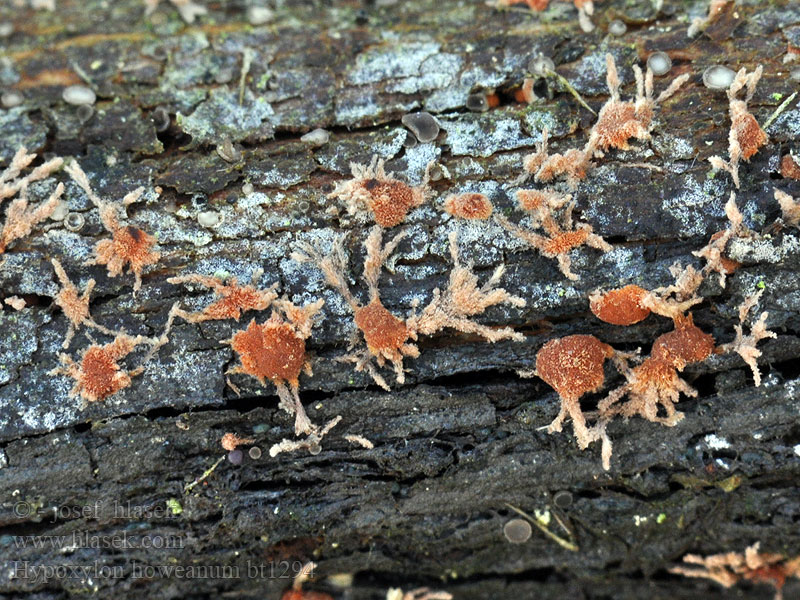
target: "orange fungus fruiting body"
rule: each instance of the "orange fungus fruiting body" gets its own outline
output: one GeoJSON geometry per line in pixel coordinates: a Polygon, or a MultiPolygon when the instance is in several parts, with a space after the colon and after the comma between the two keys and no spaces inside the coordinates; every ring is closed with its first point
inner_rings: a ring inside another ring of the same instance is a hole
{"type": "Polygon", "coordinates": [[[548,341],[539,351],[536,358],[536,371],[539,377],[555,389],[559,396],[569,398],[580,398],[583,394],[598,390],[604,381],[603,362],[614,355],[613,348],[591,335],[572,335],[548,341]]]}
{"type": "Polygon", "coordinates": [[[466,193],[462,194],[449,196],[445,201],[444,206],[446,212],[457,217],[466,219],[483,220],[487,219],[491,216],[493,209],[491,202],[485,195],[478,193],[466,193]]]}
{"type": "Polygon", "coordinates": [[[262,295],[259,291],[249,286],[243,287],[235,286],[229,286],[224,297],[208,306],[203,312],[208,318],[221,320],[230,318],[238,320],[242,312],[250,310],[262,310],[265,308],[262,295]]]}
{"type": "Polygon", "coordinates": [[[782,159],[780,168],[780,172],[783,177],[798,180],[800,180],[800,167],[790,154],[786,154],[782,159]]]}
{"type": "Polygon", "coordinates": [[[583,244],[586,240],[588,236],[588,231],[579,228],[578,230],[565,232],[558,235],[548,240],[545,244],[544,251],[549,254],[556,255],[563,254],[583,244]]]}
{"type": "Polygon", "coordinates": [[[675,330],[659,336],[653,343],[651,354],[653,358],[666,360],[676,368],[681,369],[688,364],[703,361],[711,355],[715,348],[713,336],[704,332],[694,324],[691,315],[677,321],[675,330]]]}
{"type": "Polygon", "coordinates": [[[400,349],[410,336],[405,323],[390,313],[381,303],[379,299],[374,299],[367,305],[357,310],[354,318],[356,326],[362,331],[369,350],[374,354],[400,349]]]}
{"type": "Polygon", "coordinates": [[[641,302],[648,291],[636,285],[629,285],[622,288],[611,290],[591,300],[590,307],[593,314],[603,321],[611,324],[625,326],[634,324],[643,320],[651,313],[650,309],[642,306],[641,302]]]}
{"type": "Polygon", "coordinates": [[[403,222],[409,210],[418,204],[414,190],[408,185],[401,181],[392,179],[382,180],[372,178],[364,181],[363,188],[369,193],[370,199],[368,204],[374,214],[376,223],[383,227],[393,227],[403,222]]]}
{"type": "Polygon", "coordinates": [[[519,207],[523,210],[530,212],[535,212],[546,206],[552,196],[552,193],[539,190],[524,190],[517,190],[516,196],[519,207]]]}
{"type": "Polygon", "coordinates": [[[760,148],[766,143],[768,139],[766,134],[761,128],[754,116],[747,111],[742,114],[738,115],[733,124],[741,149],[743,159],[747,160],[757,153],[760,148]]]}
{"type": "Polygon", "coordinates": [[[284,382],[296,383],[305,362],[305,341],[295,333],[294,329],[286,323],[276,324],[269,322],[259,325],[253,319],[246,330],[237,332],[232,338],[232,347],[241,356],[242,371],[257,378],[263,383],[266,378],[274,382],[284,382]]]}
{"type": "Polygon", "coordinates": [[[81,384],[83,396],[90,401],[101,400],[130,385],[130,378],[124,371],[120,371],[120,367],[116,364],[115,357],[108,347],[91,346],[84,355],[81,364],[81,384]]]}

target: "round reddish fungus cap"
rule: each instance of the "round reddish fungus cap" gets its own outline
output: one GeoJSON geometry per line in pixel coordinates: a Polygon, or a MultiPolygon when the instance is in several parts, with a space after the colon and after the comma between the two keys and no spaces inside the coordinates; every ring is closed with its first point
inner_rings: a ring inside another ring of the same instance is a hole
{"type": "Polygon", "coordinates": [[[232,347],[240,356],[243,371],[263,381],[265,378],[274,381],[296,382],[305,361],[305,340],[297,336],[292,327],[285,323],[277,325],[266,323],[259,325],[253,319],[247,329],[233,334],[232,347]]]}
{"type": "Polygon", "coordinates": [[[573,335],[548,341],[539,351],[536,358],[536,369],[538,376],[555,389],[559,396],[566,398],[579,398],[586,393],[597,390],[604,382],[603,364],[605,360],[612,357],[614,353],[613,348],[591,335],[573,335]]]}
{"type": "Polygon", "coordinates": [[[397,350],[407,341],[409,335],[405,323],[396,317],[385,308],[377,298],[366,306],[357,310],[354,318],[356,326],[362,331],[369,349],[374,352],[397,350]]]}
{"type": "Polygon", "coordinates": [[[650,309],[641,306],[641,301],[648,292],[644,289],[636,285],[629,285],[622,288],[611,290],[603,294],[594,295],[590,300],[590,308],[594,315],[602,321],[612,324],[625,326],[634,324],[643,320],[651,313],[650,309]]]}
{"type": "Polygon", "coordinates": [[[398,180],[391,180],[381,181],[374,179],[364,181],[364,187],[369,193],[371,198],[369,204],[372,210],[377,224],[387,228],[396,226],[404,221],[408,212],[415,204],[414,191],[410,186],[398,180]]]}
{"type": "Polygon", "coordinates": [[[682,369],[687,364],[703,361],[711,355],[715,348],[714,337],[704,332],[693,323],[692,316],[690,315],[676,322],[676,329],[660,336],[654,341],[651,352],[651,357],[667,360],[678,369],[682,369]]]}
{"type": "Polygon", "coordinates": [[[444,205],[446,212],[457,217],[468,219],[483,220],[487,219],[491,216],[493,209],[492,203],[485,195],[478,193],[466,193],[457,195],[451,195],[445,200],[444,205]]]}

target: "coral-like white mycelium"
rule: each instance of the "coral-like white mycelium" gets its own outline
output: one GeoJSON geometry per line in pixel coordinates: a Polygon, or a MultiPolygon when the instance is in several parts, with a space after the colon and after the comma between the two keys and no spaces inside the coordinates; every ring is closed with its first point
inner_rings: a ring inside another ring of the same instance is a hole
{"type": "Polygon", "coordinates": [[[233,319],[238,321],[242,313],[253,310],[260,311],[267,309],[277,299],[278,295],[275,291],[277,283],[264,290],[255,288],[263,272],[259,271],[254,274],[252,284],[240,286],[235,276],[224,282],[214,277],[205,276],[198,274],[191,274],[168,278],[168,282],[174,284],[196,284],[211,289],[219,298],[199,312],[191,313],[181,310],[177,310],[177,315],[190,322],[197,323],[212,320],[233,319]]]}
{"type": "Polygon", "coordinates": [[[597,121],[591,130],[587,147],[595,151],[603,152],[610,148],[629,149],[629,139],[649,140],[653,126],[655,108],[662,102],[671,97],[691,77],[688,73],[675,78],[669,86],[654,100],[653,95],[653,73],[649,64],[644,76],[639,65],[633,65],[637,89],[635,101],[621,101],[619,92],[620,82],[613,54],[606,54],[607,80],[610,97],[599,112],[597,121]]]}
{"type": "Polygon", "coordinates": [[[739,308],[739,324],[735,325],[736,337],[731,343],[721,346],[721,350],[725,352],[737,352],[753,372],[755,386],[761,386],[761,374],[757,365],[757,360],[763,353],[756,347],[759,341],[769,338],[776,338],[777,334],[767,329],[766,323],[769,313],[766,311],[762,312],[758,319],[751,323],[751,333],[744,336],[743,325],[750,312],[758,303],[763,293],[763,289],[745,298],[739,308]]]}
{"type": "Polygon", "coordinates": [[[710,579],[728,589],[740,581],[750,581],[754,583],[765,583],[771,585],[775,590],[774,600],[783,600],[782,590],[787,578],[791,577],[800,578],[800,555],[790,560],[782,554],[759,552],[760,541],[751,546],[747,547],[743,553],[727,552],[703,557],[695,554],[688,554],[683,557],[683,562],[687,564],[671,568],[669,572],[689,577],[710,579]]]}
{"type": "Polygon", "coordinates": [[[375,226],[364,243],[367,252],[363,277],[369,288],[369,303],[363,304],[354,297],[346,280],[347,264],[343,249],[344,238],[337,239],[330,253],[324,256],[308,244],[300,244],[291,257],[300,262],[313,262],[321,269],[329,286],[338,291],[353,311],[355,323],[362,335],[367,348],[347,355],[341,359],[356,363],[356,371],[366,370],[377,384],[389,391],[389,386],[372,363],[373,359],[380,368],[388,362],[393,365],[397,382],[402,384],[405,380],[403,357],[419,357],[419,349],[414,342],[419,335],[432,335],[446,327],[467,333],[477,334],[492,342],[504,339],[522,340],[522,336],[509,327],[494,328],[476,323],[470,317],[480,314],[490,306],[498,304],[509,304],[520,307],[526,305],[523,300],[496,286],[504,270],[501,265],[483,286],[478,287],[478,281],[471,268],[460,263],[455,232],[449,236],[450,248],[454,266],[445,292],[436,289],[431,302],[418,314],[413,314],[406,320],[400,319],[383,306],[379,291],[379,277],[383,265],[407,233],[402,231],[384,246],[381,227],[375,226]]]}
{"type": "Polygon", "coordinates": [[[706,265],[703,270],[703,275],[713,272],[718,273],[720,286],[725,288],[727,275],[732,274],[740,265],[736,262],[726,257],[725,252],[727,245],[732,238],[743,236],[747,236],[748,232],[743,226],[743,217],[737,206],[735,194],[732,192],[728,201],[725,206],[725,212],[729,222],[728,228],[713,235],[707,245],[699,250],[693,252],[693,255],[706,259],[706,265]]]}
{"type": "Polygon", "coordinates": [[[739,171],[739,164],[741,160],[748,161],[768,141],[768,137],[748,108],[748,103],[752,98],[763,72],[763,68],[760,64],[754,71],[748,74],[744,67],[737,74],[729,88],[727,94],[729,101],[729,113],[731,121],[731,126],[729,134],[729,157],[727,161],[718,156],[713,156],[708,159],[714,169],[730,172],[737,190],[740,186],[739,171]],[[744,101],[737,98],[740,91],[746,87],[746,93],[744,101]]]}
{"type": "Polygon", "coordinates": [[[49,198],[34,208],[29,208],[27,193],[29,184],[46,178],[61,167],[63,163],[62,158],[54,158],[35,168],[25,176],[20,175],[35,159],[36,154],[29,154],[23,146],[15,154],[10,164],[0,175],[0,205],[6,200],[18,195],[7,207],[5,221],[0,232],[0,255],[2,255],[11,242],[30,235],[34,226],[48,218],[55,210],[65,187],[60,182],[49,198]]]}

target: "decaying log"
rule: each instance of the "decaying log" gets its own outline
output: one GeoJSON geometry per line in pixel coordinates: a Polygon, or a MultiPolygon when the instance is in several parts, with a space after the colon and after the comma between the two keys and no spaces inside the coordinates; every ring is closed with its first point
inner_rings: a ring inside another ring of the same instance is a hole
{"type": "MultiPolygon", "coordinates": [[[[589,293],[633,283],[650,290],[673,283],[670,265],[704,265],[693,253],[728,226],[723,207],[734,189],[729,173],[711,170],[709,156],[728,156],[728,97],[703,86],[702,70],[716,63],[765,71],[748,107],[761,125],[798,87],[800,6],[790,0],[741,1],[695,38],[686,37],[690,21],[707,14],[707,1],[597,0],[592,33],[581,32],[572,2],[554,1],[541,13],[520,5],[499,9],[479,0],[277,1],[267,16],[248,0],[197,0],[209,9],[188,25],[166,1],[148,18],[141,0],[56,0],[55,12],[6,1],[0,8],[0,89],[23,94],[19,105],[5,96],[0,111],[0,170],[22,146],[44,158],[77,159],[99,196],[122,209],[122,197],[143,185],[144,195],[121,212],[126,221],[157,238],[160,261],[145,269],[139,291],[130,272],[111,278],[103,265],[87,265],[97,241],[109,237],[90,198],[62,171],[29,187],[31,201],[45,200],[62,181],[66,212],[83,226],[51,218],[0,255],[0,593],[4,598],[114,597],[191,598],[279,598],[303,563],[317,562],[312,588],[340,598],[384,598],[388,587],[445,589],[456,598],[682,598],[773,597],[770,587],[746,582],[733,589],[669,573],[685,555],[741,551],[758,541],[765,552],[800,555],[800,317],[800,230],[781,223],[775,188],[799,198],[800,182],[780,174],[786,155],[799,156],[800,108],[794,99],[766,129],[770,141],[739,168],[738,206],[752,235],[733,240],[727,257],[741,264],[722,287],[714,275],[701,284],[693,321],[722,345],[733,340],[742,299],[763,289],[758,308],[777,337],[760,343],[761,387],[738,355],[724,354],[686,368],[681,375],[700,393],[679,403],[686,417],[673,428],[635,418],[609,424],[614,450],[610,471],[601,466],[599,443],[579,451],[569,421],[559,434],[544,431],[559,410],[558,396],[540,379],[523,379],[545,341],[568,334],[592,334],[621,351],[644,350],[671,326],[655,315],[629,328],[602,323],[589,312],[589,293]],[[405,359],[405,384],[396,385],[390,368],[380,370],[394,389],[387,393],[341,358],[356,332],[351,310],[315,267],[289,257],[302,241],[327,254],[337,236],[344,235],[352,292],[366,304],[362,245],[373,223],[350,215],[328,193],[350,174],[350,163],[368,164],[374,155],[386,160],[388,174],[419,185],[433,161],[432,199],[408,214],[405,237],[380,277],[381,300],[403,319],[446,286],[452,265],[447,236],[456,230],[462,255],[484,282],[502,264],[502,287],[527,301],[525,306],[496,305],[477,318],[483,324],[514,327],[525,341],[486,341],[450,330],[419,339],[420,357],[405,359]],[[81,292],[92,278],[91,317],[108,329],[152,338],[161,334],[173,304],[199,312],[215,298],[207,288],[166,281],[192,272],[249,283],[253,274],[299,306],[323,298],[322,318],[308,342],[314,376],[300,375],[300,398],[314,424],[342,416],[315,453],[302,450],[270,456],[269,447],[293,436],[293,417],[279,409],[275,389],[243,374],[225,375],[239,361],[226,339],[269,312],[248,312],[238,321],[174,322],[167,342],[125,390],[82,408],[68,376],[50,375],[63,351],[77,359],[83,348],[112,339],[86,326],[62,349],[70,323],[52,299],[60,289],[51,260],[57,258],[81,292]],[[582,247],[571,253],[575,281],[493,221],[459,221],[441,208],[450,193],[478,192],[490,197],[496,213],[520,223],[514,195],[524,159],[549,130],[551,153],[583,147],[596,117],[568,92],[566,80],[596,113],[607,99],[606,53],[617,59],[624,100],[636,96],[632,66],[659,49],[673,58],[671,74],[656,80],[656,94],[681,73],[690,81],[657,109],[651,138],[605,154],[573,193],[576,216],[614,247],[609,253],[582,247]],[[508,505],[524,510],[578,549],[564,547],[535,529],[526,544],[508,543],[503,525],[517,515],[508,505]],[[400,118],[420,109],[434,114],[442,130],[434,142],[414,144],[400,118]],[[518,101],[529,63],[540,52],[552,58],[558,75],[536,79],[533,104],[518,101]],[[62,91],[69,85],[89,86],[98,97],[91,111],[63,102],[62,91]],[[241,465],[230,461],[219,441],[228,432],[246,438],[241,465]],[[472,93],[491,95],[491,109],[474,113],[464,106],[472,93]],[[607,32],[613,18],[627,22],[627,33],[617,38],[607,32]],[[318,127],[329,133],[309,142],[300,137],[318,127]],[[356,577],[346,589],[335,587],[341,573],[356,577]],[[363,436],[374,448],[347,441],[345,435],[363,436]]],[[[604,391],[583,399],[586,412],[624,379],[608,364],[604,391]]],[[[800,597],[800,581],[787,581],[784,598],[800,597]]]]}

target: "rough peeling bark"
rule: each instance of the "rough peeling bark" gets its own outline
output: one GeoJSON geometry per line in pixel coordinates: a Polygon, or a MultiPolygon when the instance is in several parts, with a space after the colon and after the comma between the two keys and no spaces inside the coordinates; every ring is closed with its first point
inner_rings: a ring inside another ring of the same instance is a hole
{"type": "MultiPolygon", "coordinates": [[[[569,430],[549,436],[543,429],[559,410],[556,395],[539,379],[520,379],[545,341],[560,335],[589,332],[620,349],[645,348],[668,326],[654,317],[630,328],[604,325],[588,312],[588,292],[631,282],[650,288],[668,284],[671,263],[700,264],[691,254],[725,225],[723,207],[733,186],[726,173],[711,174],[707,156],[727,153],[728,118],[725,96],[702,87],[701,72],[720,60],[733,67],[764,65],[764,77],[750,106],[761,124],[798,85],[782,60],[788,48],[800,48],[800,6],[790,0],[746,1],[709,35],[687,40],[688,21],[705,12],[705,2],[598,0],[593,34],[580,33],[571,3],[555,2],[541,16],[522,9],[495,11],[479,0],[279,2],[269,24],[248,25],[245,0],[208,0],[209,14],[187,27],[166,1],[149,20],[139,0],[58,0],[56,13],[0,5],[0,22],[13,23],[13,32],[0,39],[0,88],[24,93],[22,106],[0,110],[0,157],[6,162],[21,144],[42,155],[76,156],[103,198],[115,199],[143,184],[145,200],[128,208],[129,221],[158,238],[163,258],[134,297],[131,276],[108,278],[103,268],[82,265],[103,233],[96,211],[64,172],[30,191],[36,199],[64,180],[70,210],[84,214],[87,225],[77,234],[52,221],[6,252],[0,271],[0,298],[21,296],[28,307],[0,310],[0,594],[5,598],[113,597],[118,598],[279,598],[297,561],[318,561],[316,588],[340,598],[383,598],[387,587],[427,585],[452,592],[456,598],[770,598],[770,588],[748,585],[733,590],[667,573],[685,553],[740,551],[758,540],[767,551],[800,555],[800,277],[799,232],[771,227],[779,215],[773,187],[800,197],[800,182],[780,178],[779,163],[800,137],[800,109],[794,102],[768,130],[771,142],[742,169],[738,202],[751,229],[770,233],[758,242],[737,242],[732,257],[744,264],[722,290],[713,278],[700,289],[706,300],[694,310],[695,322],[721,342],[730,342],[741,296],[763,286],[762,306],[779,338],[763,343],[764,384],[758,389],[739,357],[719,356],[684,372],[701,394],[679,403],[687,418],[673,429],[635,419],[610,425],[615,451],[610,472],[602,471],[597,445],[579,452],[569,430]],[[421,358],[407,361],[407,383],[386,394],[340,361],[353,331],[351,314],[314,269],[288,258],[298,239],[325,250],[338,232],[348,232],[353,281],[358,281],[366,224],[330,212],[327,194],[353,161],[366,162],[376,152],[390,171],[417,183],[432,159],[451,175],[432,184],[437,198],[410,214],[407,238],[381,284],[384,303],[399,315],[447,281],[447,233],[458,229],[464,255],[485,277],[505,263],[504,287],[527,300],[525,309],[493,308],[483,322],[513,325],[526,341],[490,344],[452,333],[421,341],[421,358]],[[297,303],[325,298],[324,321],[313,333],[314,377],[301,378],[301,396],[313,421],[343,416],[316,456],[301,452],[269,458],[267,448],[292,432],[292,418],[279,410],[273,390],[236,375],[241,397],[225,386],[225,371],[237,361],[224,341],[249,320],[176,325],[170,342],[129,389],[81,411],[66,378],[51,375],[68,322],[49,300],[58,291],[49,258],[58,257],[70,274],[97,279],[91,314],[106,326],[149,335],[159,332],[174,300],[198,310],[211,296],[165,281],[179,273],[231,274],[246,282],[255,269],[297,303]],[[657,49],[673,57],[673,75],[691,71],[691,82],[661,108],[651,142],[605,156],[575,194],[579,215],[615,246],[608,255],[582,249],[572,254],[577,283],[494,225],[456,223],[440,207],[448,192],[481,191],[511,216],[514,181],[546,125],[556,150],[581,146],[595,118],[556,84],[552,99],[528,106],[513,101],[530,57],[542,50],[595,110],[606,100],[604,54],[616,55],[627,96],[634,94],[631,66],[657,49]],[[571,526],[579,550],[572,553],[536,532],[525,545],[508,544],[501,529],[512,514],[505,502],[531,513],[549,509],[571,526]],[[235,466],[224,460],[200,485],[184,489],[225,454],[218,441],[226,431],[254,438],[264,455],[235,466]],[[421,108],[436,115],[443,131],[434,143],[405,147],[401,115],[421,108]],[[88,122],[60,98],[64,85],[87,83],[99,97],[88,122]],[[463,104],[473,89],[497,89],[501,105],[485,113],[468,113],[463,104]],[[152,574],[157,566],[230,568],[217,576],[152,574]],[[127,548],[92,548],[72,535],[131,537],[127,548]],[[18,547],[25,536],[68,536],[70,542],[18,547]],[[332,133],[321,147],[300,140],[301,134],[321,126],[332,133]],[[215,150],[226,136],[242,153],[227,163],[215,150]],[[629,32],[618,39],[605,34],[611,18],[625,18],[629,32]],[[216,229],[199,225],[197,214],[212,209],[224,217],[216,229]],[[356,574],[349,592],[332,587],[326,575],[356,574]],[[342,439],[345,432],[365,435],[376,447],[364,450],[342,439]],[[51,578],[36,575],[36,566],[72,567],[51,578]],[[559,491],[571,493],[571,503],[553,504],[559,491]],[[244,54],[253,59],[240,90],[244,54]]],[[[785,598],[800,597],[800,583],[786,586],[785,598]]]]}

